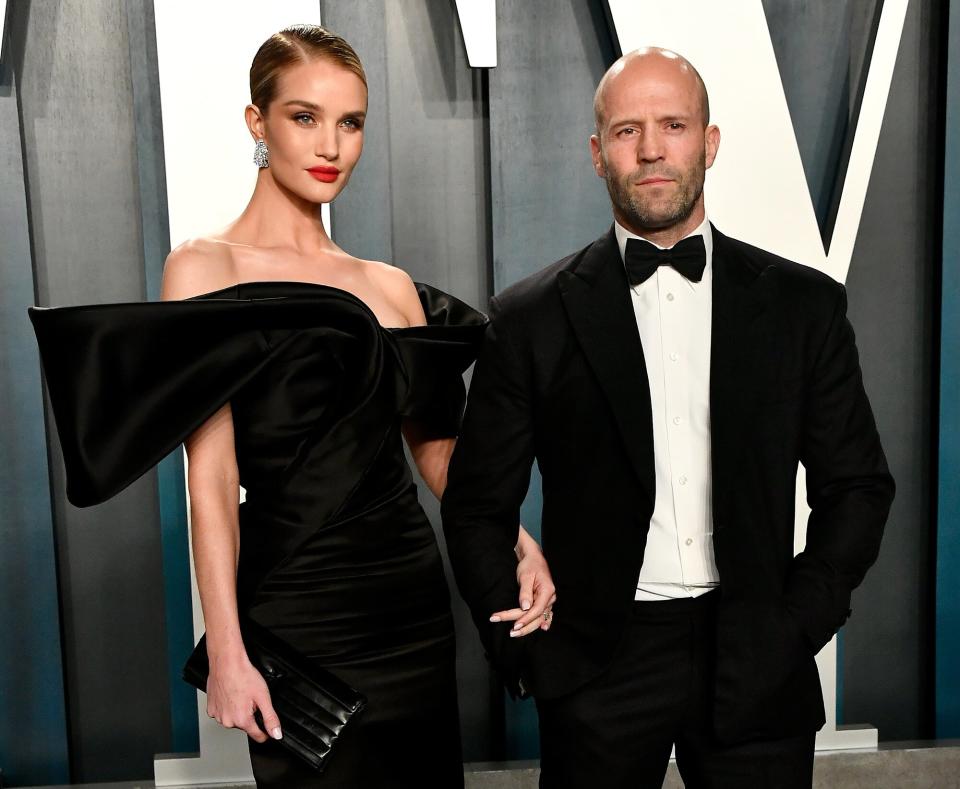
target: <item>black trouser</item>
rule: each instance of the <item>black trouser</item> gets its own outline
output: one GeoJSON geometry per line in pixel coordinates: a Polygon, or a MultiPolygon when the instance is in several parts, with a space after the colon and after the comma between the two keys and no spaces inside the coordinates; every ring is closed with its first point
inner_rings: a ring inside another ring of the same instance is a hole
{"type": "Polygon", "coordinates": [[[554,700],[538,701],[541,743],[541,789],[661,789],[672,746],[675,746],[677,765],[687,789],[810,789],[812,778],[815,733],[779,740],[756,742],[732,747],[719,745],[712,733],[711,714],[717,591],[697,598],[635,603],[623,641],[607,671],[572,694],[554,700]]]}

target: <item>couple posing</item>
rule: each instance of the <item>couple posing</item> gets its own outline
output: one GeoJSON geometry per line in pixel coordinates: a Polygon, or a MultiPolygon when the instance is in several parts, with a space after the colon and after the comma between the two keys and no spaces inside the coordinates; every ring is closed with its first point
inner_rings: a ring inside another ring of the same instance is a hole
{"type": "Polygon", "coordinates": [[[223,724],[247,730],[258,787],[462,787],[452,620],[439,552],[404,459],[402,437],[428,487],[442,500],[443,523],[455,575],[492,661],[513,693],[534,695],[540,716],[543,787],[660,787],[672,746],[687,787],[806,787],[811,785],[814,735],[825,719],[814,656],[849,616],[850,595],[876,556],[893,489],[861,378],[843,287],[814,271],[722,235],[706,218],[701,187],[721,143],[700,74],[680,56],[657,48],[629,53],[612,65],[596,90],[592,164],[609,189],[615,224],[598,240],[492,299],[490,319],[389,265],[352,258],[327,238],[316,208],[342,191],[361,153],[367,97],[363,68],[349,44],[321,28],[297,25],[270,37],[254,58],[246,118],[261,170],[245,213],[220,233],[181,245],[167,260],[162,303],[41,311],[34,315],[75,503],[90,504],[112,495],[184,439],[188,452],[194,552],[210,656],[207,711],[223,724]],[[283,732],[263,679],[247,658],[237,622],[241,613],[266,626],[307,657],[367,695],[369,707],[342,735],[322,776],[312,772],[281,746],[283,732]],[[543,550],[518,524],[534,459],[543,475],[543,550]],[[805,551],[793,557],[794,495],[798,461],[806,467],[811,514],[805,551]],[[479,355],[464,417],[461,373],[479,355]]]}

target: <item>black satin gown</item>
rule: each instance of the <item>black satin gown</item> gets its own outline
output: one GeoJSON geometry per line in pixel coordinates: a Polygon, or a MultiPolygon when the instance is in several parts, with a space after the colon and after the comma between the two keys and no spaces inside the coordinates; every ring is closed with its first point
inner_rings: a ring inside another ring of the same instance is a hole
{"type": "Polygon", "coordinates": [[[415,419],[435,437],[456,435],[465,397],[461,374],[474,358],[487,321],[482,314],[434,288],[417,285],[428,326],[385,330],[365,304],[347,291],[314,284],[264,282],[239,285],[186,301],[31,310],[67,469],[68,498],[80,507],[98,503],[120,491],[165,456],[225,402],[231,403],[238,466],[247,501],[240,505],[240,554],[237,584],[240,609],[367,696],[368,708],[342,735],[322,776],[274,742],[249,744],[254,774],[261,787],[462,787],[463,780],[454,666],[454,640],[448,590],[434,533],[419,503],[401,442],[401,417],[415,419]]]}

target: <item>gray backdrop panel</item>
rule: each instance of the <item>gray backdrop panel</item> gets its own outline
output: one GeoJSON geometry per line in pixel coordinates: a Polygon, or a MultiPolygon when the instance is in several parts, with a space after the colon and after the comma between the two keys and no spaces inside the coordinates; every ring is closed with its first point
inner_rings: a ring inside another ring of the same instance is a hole
{"type": "Polygon", "coordinates": [[[12,69],[0,66],[0,207],[0,470],[0,631],[3,635],[3,648],[0,652],[0,698],[5,712],[0,717],[0,767],[7,781],[18,784],[55,783],[69,780],[56,558],[48,480],[47,451],[38,353],[26,315],[26,305],[33,301],[33,282],[16,91],[12,69]]]}
{"type": "Polygon", "coordinates": [[[498,3],[498,67],[490,72],[491,183],[495,292],[588,244],[611,226],[612,218],[605,186],[592,169],[588,139],[594,130],[592,103],[596,84],[614,58],[609,31],[599,1],[572,0],[565,2],[498,3]]]}
{"type": "MultiPolygon", "coordinates": [[[[119,0],[61,3],[50,0],[31,0],[25,32],[20,99],[38,304],[51,305],[144,299],[143,248],[136,208],[139,199],[125,4],[119,0]]],[[[170,723],[163,608],[163,582],[155,473],[151,473],[108,504],[80,511],[65,501],[62,461],[54,434],[50,433],[51,472],[61,585],[65,667],[73,780],[100,781],[152,775],[153,753],[169,749],[170,723]]]]}

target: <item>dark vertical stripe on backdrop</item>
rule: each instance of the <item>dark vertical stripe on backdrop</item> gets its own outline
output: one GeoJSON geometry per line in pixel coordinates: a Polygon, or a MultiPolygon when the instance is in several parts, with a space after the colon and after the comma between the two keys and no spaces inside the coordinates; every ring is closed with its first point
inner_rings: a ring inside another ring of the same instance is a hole
{"type": "MultiPolygon", "coordinates": [[[[135,0],[127,4],[127,17],[140,201],[140,217],[144,255],[146,296],[148,300],[159,300],[164,260],[170,248],[155,22],[153,0],[135,0]]],[[[158,465],[157,475],[166,621],[167,656],[171,711],[171,748],[174,753],[198,752],[199,744],[196,691],[181,679],[182,666],[193,647],[193,628],[188,534],[183,455],[179,448],[158,465]]]]}
{"type": "Polygon", "coordinates": [[[960,674],[956,671],[960,663],[960,602],[956,582],[960,572],[960,458],[960,1],[950,3],[948,42],[946,55],[947,87],[944,173],[942,303],[940,380],[939,466],[936,613],[936,667],[935,730],[937,738],[960,738],[960,674]]]}
{"type": "Polygon", "coordinates": [[[69,781],[68,753],[56,563],[39,358],[25,308],[35,301],[18,109],[18,98],[8,45],[5,65],[0,65],[0,177],[0,441],[0,632],[4,644],[0,652],[0,767],[4,780],[13,785],[57,784],[69,781]]]}
{"type": "MultiPolygon", "coordinates": [[[[597,83],[616,55],[602,1],[562,4],[539,1],[524,3],[502,3],[497,5],[498,67],[489,71],[489,115],[494,292],[500,292],[509,285],[588,244],[609,228],[613,220],[607,195],[591,164],[588,141],[594,128],[593,95],[597,83]],[[543,90],[547,84],[564,86],[562,91],[543,90]]],[[[508,759],[532,759],[539,754],[537,713],[532,701],[505,701],[506,755],[508,759]]],[[[535,468],[521,514],[523,525],[539,538],[542,496],[539,472],[535,468]]]]}

